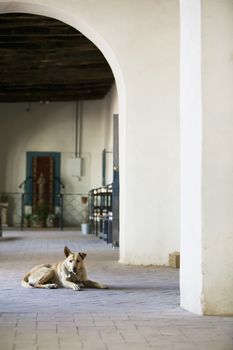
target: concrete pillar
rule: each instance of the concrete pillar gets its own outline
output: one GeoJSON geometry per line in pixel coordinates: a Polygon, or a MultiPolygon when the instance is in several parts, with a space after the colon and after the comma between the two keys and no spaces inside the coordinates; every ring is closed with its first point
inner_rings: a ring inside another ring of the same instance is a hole
{"type": "Polygon", "coordinates": [[[181,284],[181,306],[188,310],[199,314],[220,315],[233,315],[233,299],[232,295],[233,285],[233,193],[233,101],[232,97],[233,85],[233,62],[232,58],[233,40],[233,2],[229,0],[182,0],[180,3],[181,19],[181,165],[181,284]]]}
{"type": "Polygon", "coordinates": [[[190,311],[200,314],[202,313],[201,297],[202,293],[202,167],[202,105],[201,82],[201,20],[200,16],[201,6],[200,1],[196,0],[183,0],[180,2],[181,20],[180,24],[181,46],[180,82],[181,92],[180,96],[181,130],[181,242],[180,240],[181,255],[180,288],[181,292],[181,306],[190,311]]]}

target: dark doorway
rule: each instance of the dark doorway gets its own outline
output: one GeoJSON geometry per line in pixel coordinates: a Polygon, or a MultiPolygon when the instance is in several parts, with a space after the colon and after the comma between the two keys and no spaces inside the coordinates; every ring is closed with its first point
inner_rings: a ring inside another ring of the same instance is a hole
{"type": "Polygon", "coordinates": [[[119,186],[119,133],[119,119],[118,114],[114,114],[113,118],[113,195],[112,199],[113,221],[112,240],[114,248],[119,246],[119,186]]]}
{"type": "Polygon", "coordinates": [[[54,207],[59,205],[59,200],[58,195],[60,192],[60,152],[27,152],[26,172],[25,195],[25,204],[31,206],[33,211],[39,205],[44,205],[48,206],[50,212],[54,212],[54,207]]]}

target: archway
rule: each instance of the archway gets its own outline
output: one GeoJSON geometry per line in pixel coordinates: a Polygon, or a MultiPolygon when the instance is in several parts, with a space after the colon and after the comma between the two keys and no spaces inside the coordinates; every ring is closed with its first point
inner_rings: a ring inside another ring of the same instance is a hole
{"type": "MultiPolygon", "coordinates": [[[[0,5],[0,13],[24,13],[42,15],[53,18],[57,19],[67,24],[80,31],[89,39],[96,45],[106,58],[114,74],[115,79],[119,98],[120,120],[124,114],[125,96],[125,88],[122,73],[119,65],[115,55],[113,51],[109,45],[104,39],[93,27],[89,26],[86,22],[81,19],[81,16],[77,16],[63,11],[58,8],[52,8],[46,5],[35,4],[19,1],[21,2],[6,2],[0,5]]],[[[121,121],[121,125],[123,124],[121,121]]]]}

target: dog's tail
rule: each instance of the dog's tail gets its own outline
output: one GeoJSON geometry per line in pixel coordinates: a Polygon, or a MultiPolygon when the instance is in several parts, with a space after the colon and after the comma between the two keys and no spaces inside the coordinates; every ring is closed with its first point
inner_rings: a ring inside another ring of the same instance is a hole
{"type": "Polygon", "coordinates": [[[21,286],[27,288],[34,288],[29,284],[29,280],[28,279],[30,275],[30,273],[27,273],[21,281],[21,286]]]}

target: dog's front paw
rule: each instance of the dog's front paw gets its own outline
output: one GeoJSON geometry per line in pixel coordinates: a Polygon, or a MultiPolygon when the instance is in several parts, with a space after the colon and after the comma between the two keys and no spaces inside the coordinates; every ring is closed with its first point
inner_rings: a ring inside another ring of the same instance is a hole
{"type": "Polygon", "coordinates": [[[82,290],[81,289],[79,285],[75,284],[74,283],[73,290],[78,291],[82,290]]]}
{"type": "Polygon", "coordinates": [[[58,285],[54,283],[46,285],[48,286],[48,289],[57,289],[58,287],[58,285]]]}
{"type": "Polygon", "coordinates": [[[99,284],[99,288],[102,289],[109,289],[109,286],[104,284],[99,284]]]}

